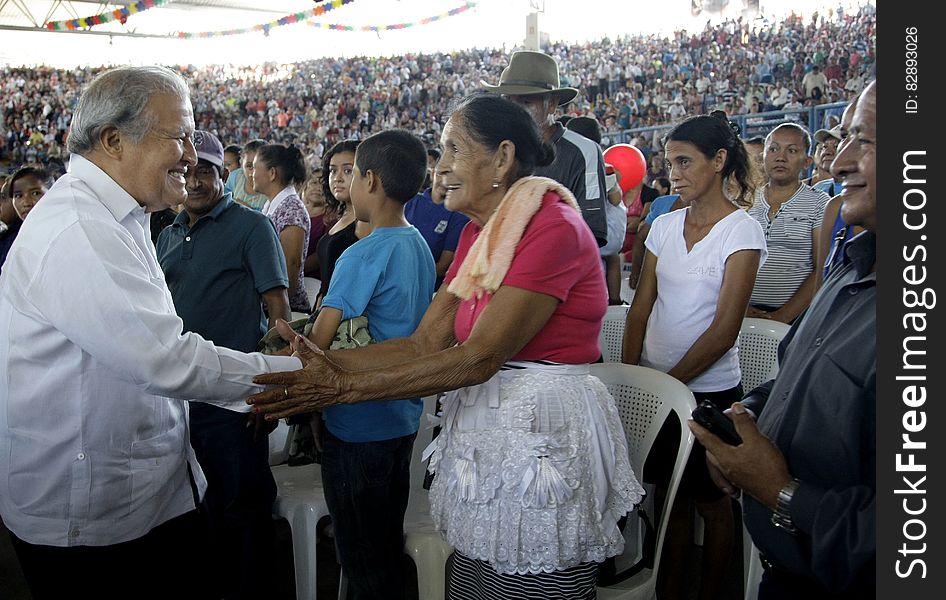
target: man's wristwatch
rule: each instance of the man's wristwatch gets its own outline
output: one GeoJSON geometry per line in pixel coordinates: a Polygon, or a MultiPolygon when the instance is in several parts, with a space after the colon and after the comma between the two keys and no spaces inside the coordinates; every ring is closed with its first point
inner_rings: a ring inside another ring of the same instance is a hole
{"type": "Polygon", "coordinates": [[[778,493],[776,509],[772,514],[771,520],[772,524],[790,534],[794,534],[796,529],[793,523],[790,511],[790,504],[794,494],[799,484],[799,479],[793,479],[782,488],[778,493]]]}

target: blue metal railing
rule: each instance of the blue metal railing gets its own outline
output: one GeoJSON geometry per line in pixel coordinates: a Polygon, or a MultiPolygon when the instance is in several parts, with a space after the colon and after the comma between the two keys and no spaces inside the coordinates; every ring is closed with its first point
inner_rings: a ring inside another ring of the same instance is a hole
{"type": "MultiPolygon", "coordinates": [[[[847,103],[841,102],[803,108],[755,113],[748,115],[735,115],[730,117],[740,128],[742,137],[747,138],[767,134],[770,130],[783,123],[790,122],[795,122],[806,126],[812,134],[819,129],[829,127],[828,117],[834,115],[839,119],[847,103]]],[[[629,143],[637,134],[661,131],[667,131],[672,128],[672,124],[656,126],[640,127],[622,130],[614,130],[603,132],[602,137],[607,139],[609,143],[604,145],[611,145],[619,143],[629,143]]]]}

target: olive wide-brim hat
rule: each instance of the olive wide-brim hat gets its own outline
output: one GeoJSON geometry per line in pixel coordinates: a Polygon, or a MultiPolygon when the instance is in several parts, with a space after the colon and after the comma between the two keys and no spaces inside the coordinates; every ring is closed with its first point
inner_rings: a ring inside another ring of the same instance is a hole
{"type": "Polygon", "coordinates": [[[540,52],[528,51],[518,51],[513,53],[508,66],[502,71],[498,85],[493,85],[481,80],[481,84],[488,92],[509,96],[522,95],[551,94],[555,96],[557,105],[566,104],[574,99],[578,93],[577,89],[569,87],[560,87],[560,80],[558,66],[552,57],[540,52]]]}

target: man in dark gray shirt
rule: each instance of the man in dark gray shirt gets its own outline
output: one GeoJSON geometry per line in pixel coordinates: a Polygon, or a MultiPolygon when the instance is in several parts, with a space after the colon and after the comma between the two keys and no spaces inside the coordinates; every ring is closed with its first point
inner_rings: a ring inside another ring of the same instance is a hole
{"type": "Polygon", "coordinates": [[[532,115],[545,141],[555,146],[555,160],[548,166],[537,168],[534,174],[556,180],[573,193],[583,216],[600,246],[607,244],[607,225],[605,208],[606,196],[604,161],[600,146],[567,128],[553,118],[556,107],[571,102],[578,94],[578,89],[560,86],[558,66],[553,58],[540,52],[518,51],[513,54],[507,67],[503,71],[498,85],[482,84],[487,91],[500,94],[521,105],[532,115]]]}
{"type": "MultiPolygon", "coordinates": [[[[189,167],[185,176],[187,196],[183,209],[171,225],[162,231],[155,248],[184,331],[193,331],[223,347],[246,352],[256,351],[258,341],[278,318],[290,318],[285,259],[273,223],[264,215],[234,202],[230,193],[223,191],[227,175],[222,144],[214,134],[200,130],[193,133],[198,164],[189,167]]],[[[268,463],[267,426],[258,418],[250,428],[245,414],[196,403],[189,410],[190,441],[209,484],[201,506],[209,524],[213,551],[206,564],[207,578],[217,596],[229,599],[265,597],[268,591],[268,569],[275,538],[271,514],[277,488],[268,463]]]]}
{"type": "Polygon", "coordinates": [[[692,421],[690,427],[706,448],[711,472],[722,489],[734,496],[745,490],[743,505],[745,524],[762,556],[765,570],[759,589],[759,600],[798,598],[871,598],[875,596],[876,552],[876,417],[875,410],[876,388],[876,197],[876,84],[872,82],[859,99],[849,134],[832,165],[832,173],[844,182],[842,219],[867,230],[846,244],[844,264],[830,276],[803,316],[795,323],[780,346],[780,371],[777,378],[750,392],[743,402],[732,405],[732,418],[744,443],[731,447],[692,421]],[[758,414],[757,428],[748,411],[758,414]]]}

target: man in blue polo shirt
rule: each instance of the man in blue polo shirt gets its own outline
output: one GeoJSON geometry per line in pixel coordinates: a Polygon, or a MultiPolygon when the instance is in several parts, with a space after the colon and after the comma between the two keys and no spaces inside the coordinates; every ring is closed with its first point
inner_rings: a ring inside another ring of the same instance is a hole
{"type": "MultiPolygon", "coordinates": [[[[227,175],[222,144],[212,133],[197,131],[193,136],[199,162],[186,173],[187,198],[183,210],[158,238],[156,252],[185,331],[193,331],[221,346],[245,352],[255,351],[259,340],[277,318],[289,319],[288,282],[283,252],[271,221],[264,215],[234,202],[230,193],[223,192],[227,175]]],[[[195,403],[189,407],[190,440],[209,484],[201,509],[208,518],[214,549],[209,575],[219,598],[259,598],[268,594],[266,561],[271,557],[274,538],[271,514],[276,488],[268,463],[268,444],[264,430],[249,426],[246,414],[225,410],[209,404],[195,403]]]]}
{"type": "Polygon", "coordinates": [[[435,290],[439,288],[445,274],[452,262],[460,235],[469,218],[460,213],[449,211],[443,204],[443,191],[439,191],[434,183],[436,165],[440,158],[440,152],[436,149],[427,149],[427,177],[422,191],[406,203],[404,209],[405,219],[421,233],[430,248],[436,269],[435,290]]]}

